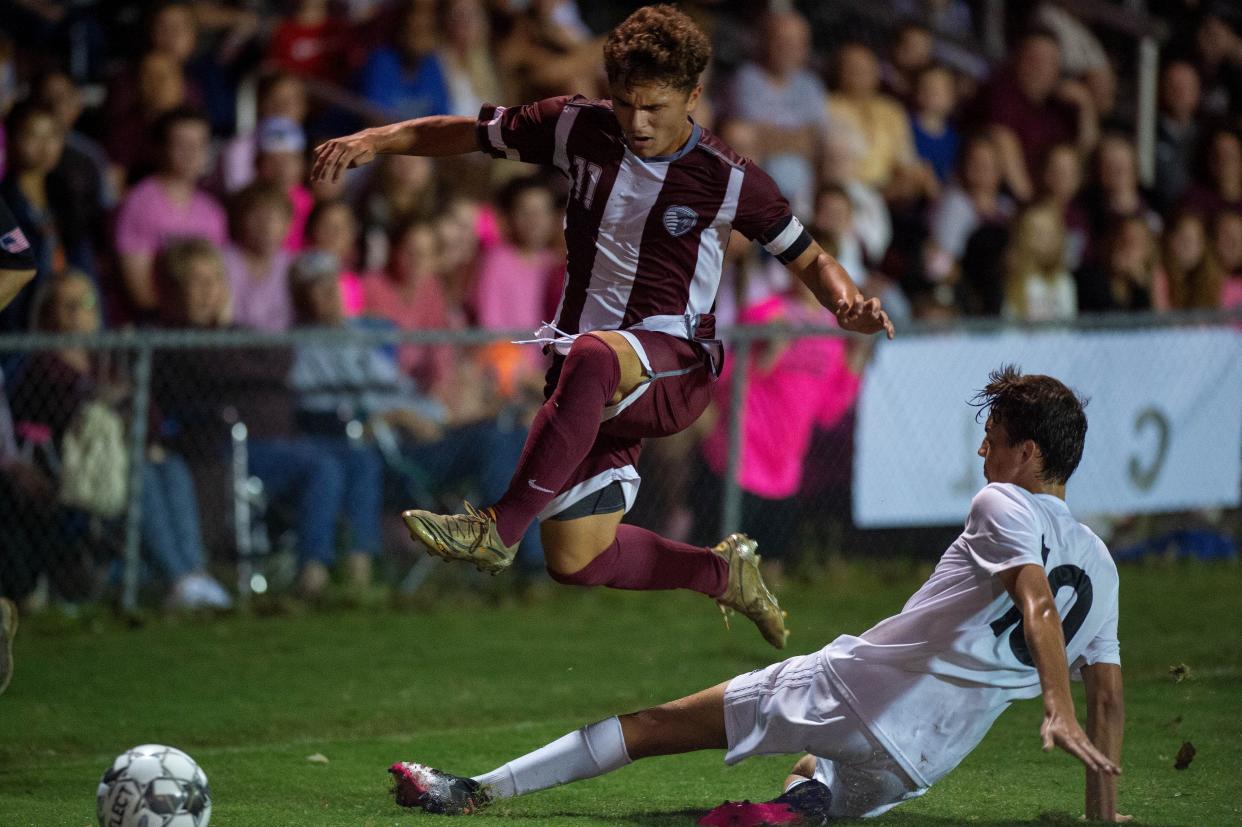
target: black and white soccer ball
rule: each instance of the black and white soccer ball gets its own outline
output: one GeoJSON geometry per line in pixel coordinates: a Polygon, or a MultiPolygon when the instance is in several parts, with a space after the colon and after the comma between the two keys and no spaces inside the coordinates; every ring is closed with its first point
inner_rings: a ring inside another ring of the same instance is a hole
{"type": "Polygon", "coordinates": [[[131,748],[116,758],[111,767],[104,774],[97,789],[97,816],[100,827],[208,827],[212,805],[206,774],[191,757],[181,750],[164,745],[148,744],[131,748]]]}

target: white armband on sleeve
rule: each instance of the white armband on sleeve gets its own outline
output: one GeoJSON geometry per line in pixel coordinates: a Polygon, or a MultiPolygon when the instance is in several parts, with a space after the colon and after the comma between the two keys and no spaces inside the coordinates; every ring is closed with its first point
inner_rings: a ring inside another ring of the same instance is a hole
{"type": "Polygon", "coordinates": [[[758,239],[766,251],[774,256],[783,264],[787,264],[797,259],[811,244],[811,237],[797,217],[790,215],[786,221],[779,224],[763,237],[758,239]]]}

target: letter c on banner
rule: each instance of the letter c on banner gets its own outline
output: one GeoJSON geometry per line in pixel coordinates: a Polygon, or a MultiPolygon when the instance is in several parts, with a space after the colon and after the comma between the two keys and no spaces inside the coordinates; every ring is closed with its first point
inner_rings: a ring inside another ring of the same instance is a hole
{"type": "Polygon", "coordinates": [[[1138,489],[1145,491],[1151,489],[1164,465],[1168,452],[1170,440],[1170,422],[1158,409],[1149,407],[1142,410],[1135,421],[1134,428],[1136,434],[1141,434],[1144,430],[1155,429],[1157,437],[1155,455],[1149,464],[1144,466],[1139,456],[1130,456],[1128,468],[1130,479],[1138,489]]]}

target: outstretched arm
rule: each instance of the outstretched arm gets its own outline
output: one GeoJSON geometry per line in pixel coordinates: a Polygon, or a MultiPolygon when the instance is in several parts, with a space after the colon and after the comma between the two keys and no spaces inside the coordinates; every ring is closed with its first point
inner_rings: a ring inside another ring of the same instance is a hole
{"type": "Polygon", "coordinates": [[[869,334],[883,330],[891,341],[894,335],[894,328],[878,298],[865,299],[844,268],[816,242],[812,241],[808,247],[795,259],[787,265],[789,270],[809,288],[822,305],[832,311],[843,329],[869,334]]]}
{"type": "Polygon", "coordinates": [[[476,122],[474,118],[459,116],[430,116],[368,129],[346,136],[329,140],[315,149],[315,159],[312,171],[312,180],[335,182],[346,169],[361,166],[372,161],[378,154],[399,154],[437,157],[464,154],[478,150],[475,134],[476,122]]]}
{"type": "MultiPolygon", "coordinates": [[[[1087,717],[1087,735],[1095,746],[1114,764],[1119,764],[1122,744],[1125,718],[1121,667],[1110,662],[1085,666],[1081,669],[1086,691],[1087,717]]],[[[1126,822],[1131,820],[1129,816],[1119,815],[1116,810],[1117,792],[1115,776],[1108,773],[1094,772],[1088,768],[1086,775],[1086,815],[1088,819],[1112,822],[1126,822]]]]}
{"type": "Polygon", "coordinates": [[[1029,564],[1003,570],[998,575],[1021,612],[1026,642],[1040,679],[1045,715],[1041,731],[1044,752],[1059,747],[1080,760],[1089,772],[1112,777],[1120,773],[1119,766],[1092,743],[1076,719],[1069,683],[1069,673],[1060,618],[1043,567],[1029,564]]]}

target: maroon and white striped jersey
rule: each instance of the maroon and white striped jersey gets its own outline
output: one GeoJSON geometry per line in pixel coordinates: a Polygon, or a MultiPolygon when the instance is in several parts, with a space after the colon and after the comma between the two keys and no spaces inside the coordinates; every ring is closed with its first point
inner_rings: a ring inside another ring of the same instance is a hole
{"type": "Polygon", "coordinates": [[[552,98],[513,108],[486,105],[480,113],[476,134],[480,148],[491,156],[556,167],[573,182],[564,225],[568,255],[565,287],[554,325],[568,335],[597,330],[636,328],[662,331],[688,340],[714,338],[713,308],[720,281],[723,258],[733,228],[784,260],[792,260],[806,248],[810,240],[771,178],[753,162],[736,154],[721,139],[696,124],[686,145],[674,155],[642,159],[628,149],[610,103],[577,96],[552,98]]]}

